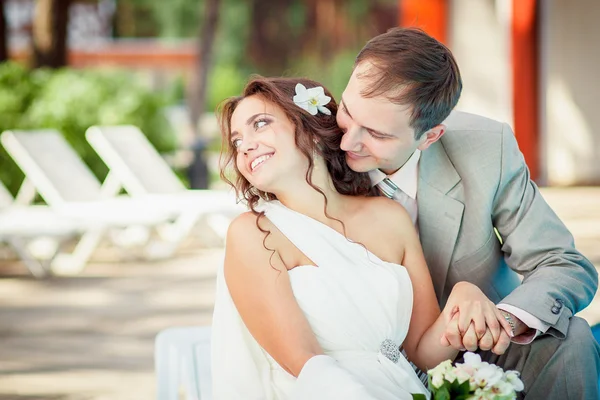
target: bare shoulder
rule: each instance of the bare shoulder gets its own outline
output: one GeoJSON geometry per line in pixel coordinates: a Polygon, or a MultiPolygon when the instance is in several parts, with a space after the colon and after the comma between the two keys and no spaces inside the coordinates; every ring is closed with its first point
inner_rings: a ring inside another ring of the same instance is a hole
{"type": "Polygon", "coordinates": [[[260,233],[257,224],[258,216],[250,212],[244,212],[236,217],[230,224],[228,228],[227,237],[227,242],[230,243],[230,241],[236,242],[240,241],[242,242],[250,236],[254,236],[260,233]]]}
{"type": "Polygon", "coordinates": [[[227,234],[227,242],[237,246],[238,245],[254,245],[258,241],[262,242],[263,239],[267,233],[275,228],[271,221],[267,217],[258,215],[251,212],[245,212],[238,216],[230,223],[227,234]]]}
{"type": "Polygon", "coordinates": [[[359,199],[357,210],[354,216],[354,221],[359,230],[354,232],[354,236],[372,252],[383,260],[395,263],[401,263],[404,257],[405,248],[407,244],[413,241],[414,231],[414,227],[410,218],[407,212],[402,205],[394,201],[384,197],[372,197],[359,199]],[[385,241],[380,239],[385,237],[385,241]]]}
{"type": "Polygon", "coordinates": [[[231,223],[228,229],[226,243],[225,266],[226,270],[233,268],[237,270],[248,268],[259,269],[264,265],[279,269],[281,263],[274,250],[270,248],[266,240],[269,235],[274,229],[273,224],[265,217],[261,217],[250,212],[246,212],[235,218],[231,223]]]}
{"type": "Polygon", "coordinates": [[[380,196],[378,197],[370,197],[365,199],[364,204],[362,208],[363,218],[371,220],[382,226],[399,228],[406,227],[407,224],[413,226],[409,215],[405,208],[399,203],[386,197],[380,196]]]}

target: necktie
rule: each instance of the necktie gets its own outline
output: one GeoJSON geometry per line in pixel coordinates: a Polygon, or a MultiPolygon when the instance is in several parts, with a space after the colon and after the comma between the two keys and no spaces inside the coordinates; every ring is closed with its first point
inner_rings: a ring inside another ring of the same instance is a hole
{"type": "Polygon", "coordinates": [[[386,176],[381,182],[377,184],[381,192],[387,197],[393,200],[395,192],[398,190],[398,186],[388,178],[386,176]]]}
{"type": "Polygon", "coordinates": [[[418,212],[417,211],[417,202],[405,193],[392,181],[387,177],[377,184],[377,185],[382,194],[389,198],[399,202],[401,204],[402,204],[409,214],[414,225],[416,226],[418,212]]]}

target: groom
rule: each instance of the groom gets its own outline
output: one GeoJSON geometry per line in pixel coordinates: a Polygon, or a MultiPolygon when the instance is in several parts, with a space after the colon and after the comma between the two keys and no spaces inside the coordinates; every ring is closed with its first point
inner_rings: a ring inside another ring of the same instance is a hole
{"type": "MultiPolygon", "coordinates": [[[[508,369],[521,371],[527,399],[597,399],[600,364],[600,348],[594,339],[587,322],[573,315],[589,304],[597,289],[597,273],[593,265],[575,249],[572,235],[546,203],[532,181],[512,131],[508,125],[476,115],[452,111],[458,101],[462,87],[459,69],[450,50],[421,30],[396,28],[374,38],[358,54],[353,73],[341,99],[337,120],[344,133],[341,144],[348,164],[354,171],[369,172],[373,184],[384,194],[403,204],[417,227],[440,305],[444,304],[454,284],[460,281],[469,281],[479,286],[483,293],[474,303],[497,307],[511,326],[515,335],[508,349],[500,356],[488,351],[478,350],[483,359],[508,369]]],[[[467,337],[472,338],[474,332],[463,327],[458,332],[459,347],[466,347],[467,337]]],[[[489,345],[481,346],[483,335],[477,333],[474,346],[490,349],[489,345]]]]}

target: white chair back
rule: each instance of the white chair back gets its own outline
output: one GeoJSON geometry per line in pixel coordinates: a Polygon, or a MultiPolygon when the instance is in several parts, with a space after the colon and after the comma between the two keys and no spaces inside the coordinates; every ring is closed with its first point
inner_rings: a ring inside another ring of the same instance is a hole
{"type": "Polygon", "coordinates": [[[125,189],[133,196],[145,194],[171,194],[186,191],[185,187],[170,167],[138,127],[130,125],[122,126],[94,126],[89,128],[86,133],[86,139],[110,169],[111,174],[115,174],[125,189]]]}
{"type": "Polygon", "coordinates": [[[211,359],[210,352],[210,341],[211,329],[209,325],[205,327],[174,327],[165,329],[158,334],[155,341],[155,368],[157,387],[157,400],[180,400],[180,388],[184,389],[186,400],[212,400],[212,386],[210,370],[211,359]]]}
{"type": "Polygon", "coordinates": [[[32,183],[45,201],[50,205],[58,205],[64,202],[77,202],[94,201],[102,198],[101,184],[92,172],[66,140],[60,132],[53,130],[19,131],[3,131],[0,140],[7,152],[32,183]]]}
{"type": "Polygon", "coordinates": [[[10,192],[8,190],[3,184],[4,183],[0,182],[0,210],[1,210],[8,207],[13,203],[14,199],[10,192]]]}

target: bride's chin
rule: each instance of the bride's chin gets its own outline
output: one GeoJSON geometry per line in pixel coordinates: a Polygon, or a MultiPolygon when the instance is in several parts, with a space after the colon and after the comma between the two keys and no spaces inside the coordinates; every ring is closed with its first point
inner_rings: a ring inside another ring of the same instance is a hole
{"type": "Polygon", "coordinates": [[[256,183],[250,182],[258,191],[265,193],[271,193],[272,191],[272,187],[271,189],[270,185],[266,184],[263,182],[254,182],[256,183]]]}

